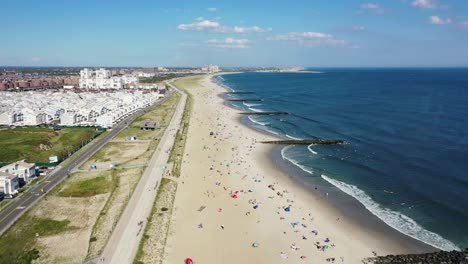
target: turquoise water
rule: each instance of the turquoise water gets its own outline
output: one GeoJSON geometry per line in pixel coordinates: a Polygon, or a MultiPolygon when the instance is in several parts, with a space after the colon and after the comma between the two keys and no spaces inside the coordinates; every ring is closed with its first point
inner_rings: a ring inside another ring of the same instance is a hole
{"type": "Polygon", "coordinates": [[[320,180],[331,184],[360,202],[368,210],[396,230],[440,249],[450,250],[468,247],[468,69],[322,69],[320,74],[302,73],[246,73],[220,76],[215,78],[219,83],[233,90],[255,91],[256,95],[233,95],[232,98],[257,97],[264,100],[250,103],[234,102],[234,107],[250,111],[286,111],[291,115],[273,116],[249,116],[252,126],[284,138],[301,139],[320,138],[345,140],[346,144],[331,146],[288,146],[281,149],[282,158],[292,166],[298,167],[308,175],[305,179],[320,180]]]}

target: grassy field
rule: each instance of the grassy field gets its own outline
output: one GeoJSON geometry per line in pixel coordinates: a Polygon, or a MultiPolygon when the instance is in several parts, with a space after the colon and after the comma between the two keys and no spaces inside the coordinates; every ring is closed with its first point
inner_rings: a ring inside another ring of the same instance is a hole
{"type": "Polygon", "coordinates": [[[47,218],[37,218],[29,216],[25,216],[20,219],[9,232],[5,233],[0,241],[0,263],[30,263],[39,257],[39,249],[34,247],[37,238],[40,237],[52,235],[73,229],[73,227],[69,227],[70,220],[57,221],[47,218]]]}
{"type": "Polygon", "coordinates": [[[74,183],[58,193],[61,197],[88,197],[108,192],[110,189],[110,183],[108,175],[104,175],[89,179],[88,179],[74,183]]]}
{"type": "Polygon", "coordinates": [[[46,128],[17,128],[13,129],[4,129],[0,130],[0,146],[2,146],[2,151],[0,151],[0,162],[13,162],[19,160],[25,159],[29,162],[48,162],[49,156],[57,155],[60,158],[66,156],[68,152],[78,147],[83,143],[94,137],[99,132],[92,128],[66,128],[56,131],[46,128]]]}
{"type": "Polygon", "coordinates": [[[115,138],[118,139],[124,139],[128,136],[135,136],[139,140],[148,140],[152,139],[152,135],[154,135],[154,131],[148,130],[140,130],[140,123],[143,121],[156,121],[158,128],[155,130],[161,130],[160,125],[166,125],[169,123],[171,116],[170,114],[181,96],[178,94],[174,94],[172,97],[162,104],[155,109],[145,114],[138,118],[133,122],[115,138]]]}

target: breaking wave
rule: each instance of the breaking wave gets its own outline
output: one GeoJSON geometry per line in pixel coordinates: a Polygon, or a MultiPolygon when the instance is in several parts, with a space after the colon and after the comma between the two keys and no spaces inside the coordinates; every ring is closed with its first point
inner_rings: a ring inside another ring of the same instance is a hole
{"type": "Polygon", "coordinates": [[[296,160],[290,157],[288,157],[287,153],[286,155],[286,151],[290,148],[294,146],[287,146],[282,149],[281,150],[281,155],[283,159],[288,161],[292,163],[304,171],[310,174],[313,174],[313,170],[303,165],[299,164],[300,163],[296,160]]]}
{"type": "Polygon", "coordinates": [[[400,232],[413,238],[440,249],[449,251],[454,250],[460,250],[455,244],[437,234],[425,229],[417,223],[411,218],[403,214],[396,212],[384,207],[377,203],[368,195],[363,191],[355,186],[334,179],[322,174],[321,177],[328,182],[347,194],[353,197],[361,203],[369,211],[391,227],[400,232]]]}
{"type": "Polygon", "coordinates": [[[309,151],[315,155],[319,154],[317,153],[319,152],[314,151],[311,147],[315,145],[316,144],[312,144],[307,147],[309,151]]]}

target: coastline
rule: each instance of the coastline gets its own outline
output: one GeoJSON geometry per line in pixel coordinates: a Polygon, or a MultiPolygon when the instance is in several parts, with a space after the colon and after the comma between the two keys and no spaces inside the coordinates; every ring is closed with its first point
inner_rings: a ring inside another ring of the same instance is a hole
{"type": "MultiPolygon", "coordinates": [[[[293,166],[287,161],[283,159],[280,152],[283,146],[276,146],[265,144],[261,154],[254,158],[262,161],[257,163],[263,165],[267,168],[272,168],[284,174],[280,181],[284,181],[284,185],[291,185],[310,203],[317,203],[319,207],[328,208],[323,211],[330,212],[329,217],[340,217],[340,220],[348,226],[347,229],[354,229],[364,228],[365,232],[361,235],[368,235],[368,239],[379,238],[372,243],[382,243],[382,246],[389,245],[394,245],[396,252],[387,254],[414,254],[434,252],[441,250],[404,234],[394,229],[386,224],[380,219],[364,208],[364,206],[355,199],[346,194],[332,185],[320,179],[313,184],[308,181],[304,181],[303,178],[307,177],[305,172],[293,166]]],[[[251,126],[242,121],[242,116],[236,120],[240,124],[256,133],[265,134],[267,133],[251,126]]],[[[269,135],[277,139],[282,139],[275,135],[269,135]]]]}
{"type": "MultiPolygon", "coordinates": [[[[278,163],[271,159],[273,147],[257,141],[277,139],[245,126],[240,122],[239,111],[229,107],[223,107],[224,101],[218,95],[226,89],[213,82],[210,76],[205,76],[197,86],[187,90],[193,95],[194,104],[181,171],[181,177],[174,205],[174,213],[166,250],[166,263],[177,263],[189,256],[200,263],[276,263],[283,260],[289,263],[304,263],[304,258],[311,259],[316,263],[329,263],[332,258],[337,262],[361,263],[362,259],[375,255],[400,254],[431,251],[425,244],[419,245],[410,239],[407,243],[404,237],[409,238],[393,230],[393,234],[382,232],[352,219],[324,200],[324,196],[313,194],[308,189],[278,167],[278,163]],[[253,242],[259,243],[259,247],[252,247],[253,242]],[[325,244],[326,250],[321,248],[325,244]]],[[[353,201],[347,197],[347,201],[353,201]]]]}

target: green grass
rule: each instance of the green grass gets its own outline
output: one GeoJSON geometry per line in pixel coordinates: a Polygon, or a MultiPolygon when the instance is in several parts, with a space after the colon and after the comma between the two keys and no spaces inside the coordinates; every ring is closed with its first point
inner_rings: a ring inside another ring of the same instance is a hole
{"type": "Polygon", "coordinates": [[[59,196],[66,197],[88,197],[96,195],[109,192],[110,188],[111,188],[110,183],[107,176],[99,176],[94,178],[81,181],[74,183],[69,186],[62,191],[58,193],[59,196]]]}
{"type": "Polygon", "coordinates": [[[33,260],[39,258],[40,253],[38,248],[35,248],[36,240],[39,237],[53,235],[64,232],[74,228],[69,226],[70,221],[67,220],[59,221],[47,218],[42,218],[32,217],[28,215],[25,215],[10,229],[0,238],[0,263],[25,264],[33,263],[33,260]]]}
{"type": "Polygon", "coordinates": [[[199,81],[203,76],[193,76],[179,79],[174,82],[174,85],[180,89],[185,91],[187,95],[187,99],[182,118],[181,124],[181,128],[177,131],[176,138],[173,145],[169,158],[169,162],[173,163],[172,175],[175,177],[180,177],[180,168],[184,152],[187,135],[188,128],[190,120],[191,113],[193,106],[193,99],[190,93],[187,88],[192,88],[197,85],[199,81]]]}
{"type": "Polygon", "coordinates": [[[70,223],[70,221],[68,220],[59,221],[47,218],[33,218],[34,225],[32,226],[32,230],[35,234],[39,234],[39,236],[47,236],[54,235],[60,233],[61,233],[67,230],[70,223]]]}
{"type": "Polygon", "coordinates": [[[69,151],[81,146],[82,142],[85,142],[94,137],[98,132],[92,128],[64,128],[58,131],[46,128],[16,128],[14,129],[6,129],[0,130],[0,146],[2,146],[2,151],[0,151],[0,162],[13,162],[19,160],[25,159],[29,162],[48,162],[49,156],[57,155],[60,158],[65,157],[69,151]],[[46,147],[48,149],[41,149],[41,145],[46,147]]]}
{"type": "MultiPolygon", "coordinates": [[[[143,237],[139,244],[138,250],[133,264],[145,263],[142,261],[146,253],[147,254],[159,254],[161,258],[164,251],[158,250],[155,252],[145,252],[144,247],[150,237],[148,234],[149,230],[153,227],[151,225],[160,224],[158,221],[161,216],[161,213],[171,215],[177,187],[177,182],[171,180],[166,178],[162,178],[155,201],[153,205],[152,209],[148,223],[145,228],[143,237]],[[175,185],[175,190],[171,192],[171,185],[175,185]],[[158,207],[162,205],[166,206],[168,207],[162,207],[159,211],[158,207]]],[[[164,233],[159,234],[165,238],[161,241],[165,246],[169,230],[170,220],[164,226],[160,226],[164,233]]]]}
{"type": "Polygon", "coordinates": [[[154,109],[146,113],[138,118],[133,122],[115,138],[119,139],[123,139],[127,136],[135,136],[139,140],[147,140],[152,139],[153,135],[157,133],[161,128],[156,129],[155,131],[149,130],[140,130],[140,123],[143,121],[155,121],[159,127],[161,124],[166,125],[169,121],[176,104],[179,100],[180,96],[179,94],[173,94],[168,100],[154,109]]]}
{"type": "Polygon", "coordinates": [[[172,73],[168,74],[160,76],[149,78],[145,78],[140,80],[141,83],[158,83],[167,80],[172,79],[178,77],[182,77],[190,75],[193,75],[191,74],[175,74],[172,73]]]}

